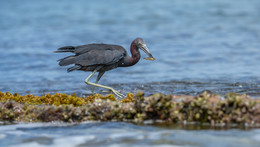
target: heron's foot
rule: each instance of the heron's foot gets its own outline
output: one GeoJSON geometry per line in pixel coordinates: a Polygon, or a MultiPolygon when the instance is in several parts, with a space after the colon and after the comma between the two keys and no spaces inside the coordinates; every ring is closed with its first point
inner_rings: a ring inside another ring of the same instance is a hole
{"type": "Polygon", "coordinates": [[[115,90],[111,88],[110,90],[117,96],[121,98],[121,99],[126,97],[126,96],[115,90]]]}
{"type": "Polygon", "coordinates": [[[108,89],[110,90],[102,90],[101,92],[105,93],[109,93],[112,92],[117,96],[121,98],[125,98],[126,96],[117,91],[113,89],[108,89]]]}

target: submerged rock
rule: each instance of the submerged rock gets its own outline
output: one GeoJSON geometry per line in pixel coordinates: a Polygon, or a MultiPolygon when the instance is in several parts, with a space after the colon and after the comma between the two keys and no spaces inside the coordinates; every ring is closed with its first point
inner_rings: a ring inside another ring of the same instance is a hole
{"type": "Polygon", "coordinates": [[[165,95],[160,93],[156,93],[150,96],[145,97],[143,92],[139,92],[134,95],[130,92],[125,99],[117,100],[113,94],[104,96],[97,94],[86,98],[78,97],[74,94],[70,95],[58,93],[53,95],[47,94],[43,96],[26,95],[22,96],[16,93],[12,94],[8,92],[0,92],[0,121],[7,121],[38,122],[60,121],[69,122],[78,122],[91,120],[106,121],[130,121],[140,123],[149,120],[171,123],[190,122],[208,123],[213,126],[218,125],[227,125],[232,124],[243,125],[247,125],[259,127],[260,123],[260,99],[256,98],[251,98],[245,94],[241,94],[229,93],[223,98],[216,94],[209,93],[206,91],[195,96],[179,95],[165,95]]]}

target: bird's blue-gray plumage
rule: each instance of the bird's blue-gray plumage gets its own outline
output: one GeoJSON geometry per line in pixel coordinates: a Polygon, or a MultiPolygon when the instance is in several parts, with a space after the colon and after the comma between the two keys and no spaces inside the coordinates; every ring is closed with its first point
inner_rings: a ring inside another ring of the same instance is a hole
{"type": "Polygon", "coordinates": [[[87,44],[89,45],[75,46],[77,47],[71,46],[67,46],[59,48],[56,52],[71,52],[75,54],[76,55],[69,56],[58,60],[60,66],[65,66],[73,64],[75,65],[69,68],[68,67],[68,72],[75,70],[94,71],[95,69],[100,72],[104,72],[111,69],[116,68],[121,61],[124,57],[128,56],[126,51],[123,47],[118,45],[102,44],[87,44]]]}
{"type": "MultiPolygon", "coordinates": [[[[149,57],[149,60],[154,60],[154,59],[148,48],[146,46],[145,41],[141,38],[137,38],[132,41],[130,48],[131,53],[131,57],[129,56],[124,48],[118,45],[102,44],[91,44],[79,46],[73,47],[75,46],[67,46],[59,48],[56,52],[70,52],[75,54],[58,60],[60,66],[74,65],[67,69],[68,73],[74,70],[93,71],[85,80],[86,84],[107,89],[112,91],[116,95],[121,98],[125,97],[125,96],[111,87],[106,86],[98,84],[99,80],[106,71],[119,67],[126,67],[135,65],[139,60],[141,56],[139,50],[140,49],[144,51],[149,57]],[[97,75],[96,83],[89,82],[90,78],[97,72],[99,72],[98,77],[97,75]]],[[[92,90],[92,94],[93,92],[95,90],[92,90]]]]}

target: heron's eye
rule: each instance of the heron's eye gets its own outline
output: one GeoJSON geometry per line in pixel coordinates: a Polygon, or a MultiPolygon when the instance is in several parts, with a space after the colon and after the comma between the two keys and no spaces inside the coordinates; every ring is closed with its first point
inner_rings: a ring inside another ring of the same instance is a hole
{"type": "Polygon", "coordinates": [[[142,46],[144,45],[140,42],[138,42],[139,47],[140,46],[142,46]]]}

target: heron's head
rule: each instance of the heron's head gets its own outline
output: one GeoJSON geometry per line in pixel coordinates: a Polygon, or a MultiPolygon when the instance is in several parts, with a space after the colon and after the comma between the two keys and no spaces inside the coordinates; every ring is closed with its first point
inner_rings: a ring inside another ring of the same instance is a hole
{"type": "Polygon", "coordinates": [[[139,49],[143,50],[149,57],[145,57],[144,59],[149,60],[155,60],[155,59],[152,55],[150,51],[147,47],[145,41],[141,38],[136,38],[135,40],[135,44],[138,48],[139,49]]]}

